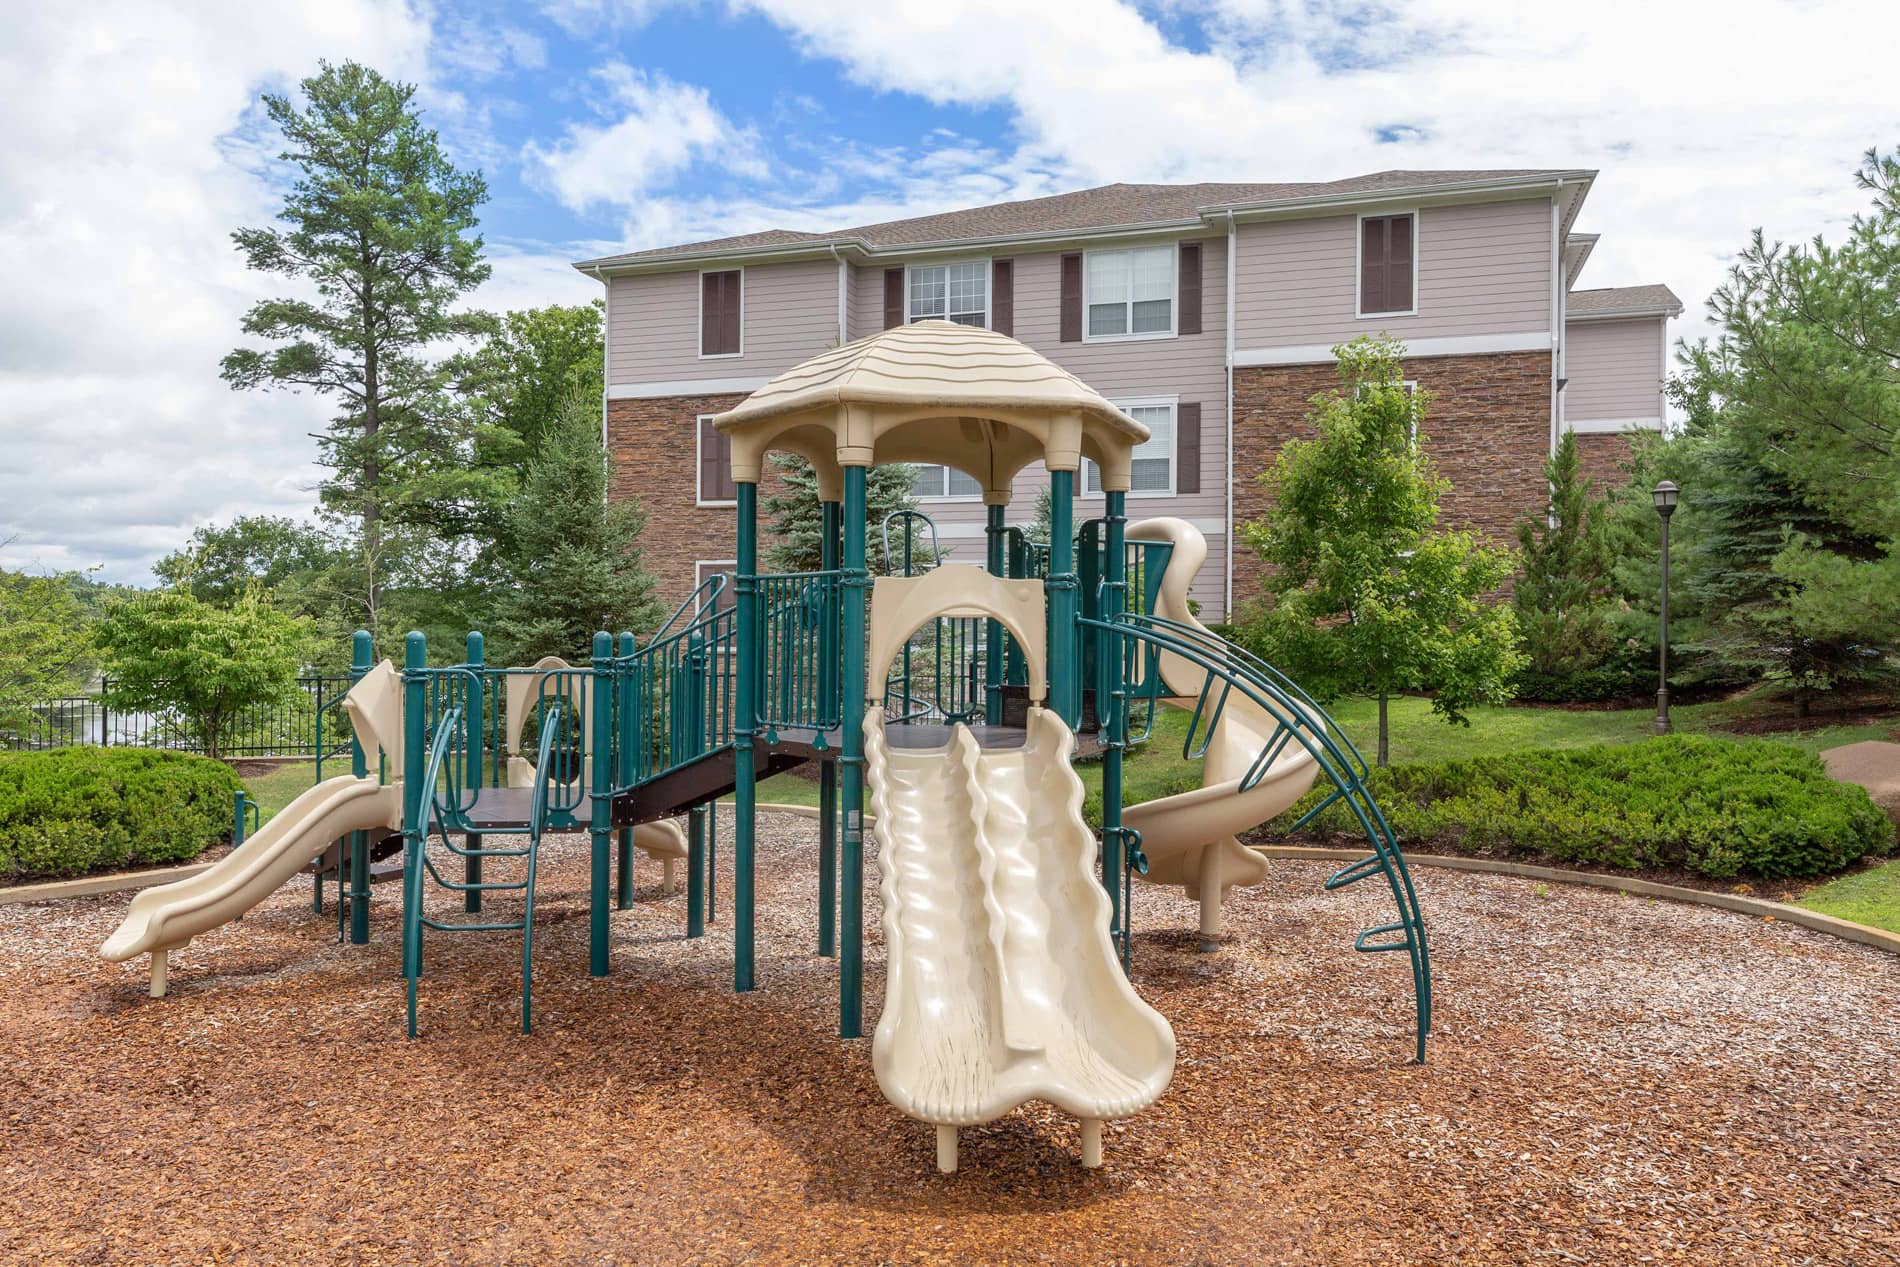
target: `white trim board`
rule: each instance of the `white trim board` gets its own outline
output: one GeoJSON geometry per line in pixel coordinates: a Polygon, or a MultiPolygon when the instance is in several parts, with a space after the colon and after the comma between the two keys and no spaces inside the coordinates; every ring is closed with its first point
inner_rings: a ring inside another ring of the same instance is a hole
{"type": "Polygon", "coordinates": [[[770,380],[764,376],[685,380],[670,380],[641,383],[610,385],[607,390],[608,399],[645,399],[676,396],[694,396],[753,392],[764,386],[770,380]]]}
{"type": "MultiPolygon", "coordinates": [[[[1404,358],[1528,351],[1551,351],[1554,345],[1549,330],[1493,334],[1400,340],[1404,345],[1404,358]]],[[[1236,367],[1329,363],[1334,361],[1331,343],[1236,350],[1232,357],[1236,367]]]]}
{"type": "Polygon", "coordinates": [[[1611,419],[1566,419],[1566,429],[1579,434],[1615,434],[1646,430],[1661,431],[1663,424],[1662,417],[1635,417],[1611,419]]]}
{"type": "MultiPolygon", "coordinates": [[[[946,541],[980,540],[984,537],[986,529],[983,523],[947,523],[937,525],[937,532],[940,539],[946,541]]],[[[1219,518],[1198,518],[1186,520],[1207,537],[1225,539],[1225,522],[1219,518]]],[[[1098,494],[1086,499],[1078,495],[1076,500],[1094,502],[1102,500],[1102,495],[1098,494]]],[[[1131,523],[1138,522],[1141,516],[1130,515],[1127,520],[1131,523]]]]}

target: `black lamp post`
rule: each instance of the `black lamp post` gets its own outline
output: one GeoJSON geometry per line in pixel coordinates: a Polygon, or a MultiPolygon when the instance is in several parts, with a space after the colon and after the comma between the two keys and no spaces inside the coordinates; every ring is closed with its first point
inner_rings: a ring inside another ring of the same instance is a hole
{"type": "Polygon", "coordinates": [[[1653,501],[1661,522],[1661,574],[1660,599],[1659,680],[1657,695],[1657,710],[1654,725],[1657,735],[1669,734],[1672,730],[1667,683],[1668,652],[1669,570],[1669,523],[1679,497],[1679,487],[1669,480],[1663,480],[1653,489],[1653,501]]]}

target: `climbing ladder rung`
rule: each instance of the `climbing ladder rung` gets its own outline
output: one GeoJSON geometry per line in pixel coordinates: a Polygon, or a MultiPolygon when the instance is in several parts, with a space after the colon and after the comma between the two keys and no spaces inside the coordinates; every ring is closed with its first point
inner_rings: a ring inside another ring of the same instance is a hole
{"type": "Polygon", "coordinates": [[[1370,953],[1393,951],[1410,951],[1413,947],[1411,929],[1407,923],[1399,922],[1376,926],[1361,933],[1355,941],[1354,947],[1356,951],[1370,953]],[[1403,937],[1396,941],[1379,943],[1369,942],[1371,938],[1392,934],[1403,933],[1403,937]]]}
{"type": "Polygon", "coordinates": [[[1345,887],[1372,876],[1387,874],[1389,867],[1387,860],[1381,854],[1375,854],[1340,869],[1327,878],[1323,885],[1326,890],[1333,890],[1345,887]]]}
{"type": "Polygon", "coordinates": [[[420,921],[422,927],[435,931],[447,932],[464,931],[522,931],[525,926],[523,921],[517,921],[493,923],[442,923],[424,916],[420,921]]]}

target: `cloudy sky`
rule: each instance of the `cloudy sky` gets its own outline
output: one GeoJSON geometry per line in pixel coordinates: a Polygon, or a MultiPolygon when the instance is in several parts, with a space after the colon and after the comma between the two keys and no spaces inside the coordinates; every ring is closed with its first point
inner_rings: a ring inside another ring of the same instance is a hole
{"type": "Polygon", "coordinates": [[[1900,143],[1891,54],[1900,44],[1900,4],[1807,2],[1507,4],[1489,0],[1066,0],[270,0],[18,1],[0,46],[0,565],[38,570],[100,567],[105,578],[148,584],[150,563],[200,524],[247,512],[306,513],[314,498],[313,441],[328,411],[310,397],[232,393],[216,374],[246,306],[276,288],[241,268],[228,233],[273,216],[273,140],[262,124],[258,94],[288,88],[324,59],[354,58],[417,85],[428,115],[459,163],[485,170],[494,196],[483,222],[496,274],[477,301],[494,309],[591,298],[596,289],[565,266],[583,255],[776,226],[819,229],[1118,181],[1321,180],[1394,167],[1596,167],[1602,172],[1578,227],[1604,235],[1581,285],[1668,282],[1690,305],[1682,332],[1697,332],[1702,301],[1752,226],[1786,238],[1830,231],[1859,205],[1850,176],[1862,149],[1900,143]]]}

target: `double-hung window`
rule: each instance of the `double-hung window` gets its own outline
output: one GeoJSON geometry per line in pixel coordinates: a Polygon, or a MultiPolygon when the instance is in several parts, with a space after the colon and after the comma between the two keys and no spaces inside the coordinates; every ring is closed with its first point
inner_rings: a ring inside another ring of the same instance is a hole
{"type": "Polygon", "coordinates": [[[961,324],[987,328],[989,321],[988,277],[990,270],[988,260],[970,260],[944,264],[911,266],[908,270],[907,322],[931,319],[946,319],[961,324]]]}
{"type": "Polygon", "coordinates": [[[1359,221],[1359,282],[1357,315],[1362,318],[1376,316],[1410,315],[1416,312],[1416,217],[1411,213],[1361,217],[1359,221]]]}
{"type": "MultiPolygon", "coordinates": [[[[1135,448],[1132,455],[1130,495],[1167,495],[1175,492],[1175,474],[1177,402],[1173,399],[1153,398],[1146,400],[1127,400],[1115,402],[1119,408],[1149,429],[1150,438],[1135,448]]],[[[1099,468],[1095,462],[1084,460],[1083,495],[1098,495],[1103,492],[1099,468]]]]}
{"type": "Polygon", "coordinates": [[[1175,333],[1176,245],[1170,244],[1150,247],[1088,251],[1085,256],[1086,339],[1103,339],[1168,336],[1175,333]]]}
{"type": "Polygon", "coordinates": [[[981,497],[983,490],[978,480],[955,468],[942,465],[918,465],[914,491],[919,498],[930,500],[963,500],[981,497]]]}
{"type": "Polygon", "coordinates": [[[714,414],[701,414],[696,417],[697,443],[697,477],[696,504],[700,506],[727,506],[736,504],[736,484],[733,477],[731,437],[716,430],[713,425],[714,414]]]}

